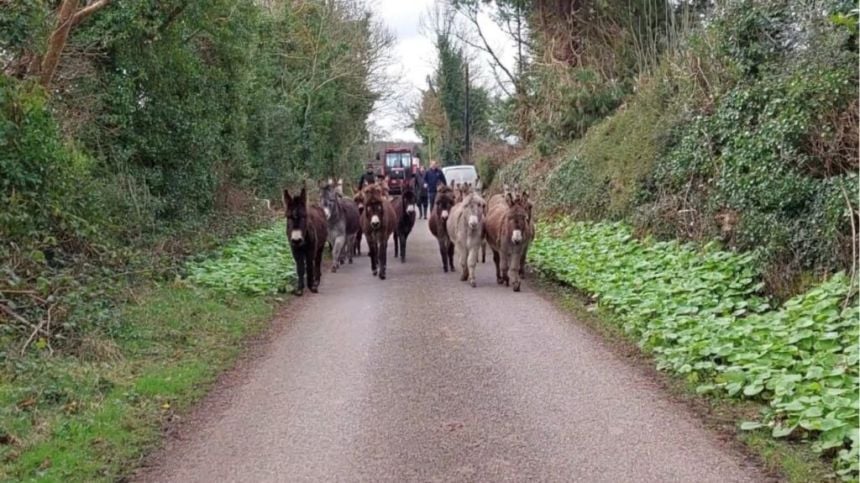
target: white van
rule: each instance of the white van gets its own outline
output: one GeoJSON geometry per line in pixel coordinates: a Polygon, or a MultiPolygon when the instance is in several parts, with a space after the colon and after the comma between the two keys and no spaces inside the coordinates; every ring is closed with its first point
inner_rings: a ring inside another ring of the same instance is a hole
{"type": "Polygon", "coordinates": [[[464,183],[470,183],[478,189],[482,189],[478,182],[478,175],[474,165],[457,165],[455,166],[442,167],[442,171],[449,186],[453,183],[461,184],[464,183]]]}

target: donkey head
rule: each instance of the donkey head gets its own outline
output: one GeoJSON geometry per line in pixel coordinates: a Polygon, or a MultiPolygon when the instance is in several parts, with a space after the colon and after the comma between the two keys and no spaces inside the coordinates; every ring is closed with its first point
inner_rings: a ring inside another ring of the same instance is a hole
{"type": "Polygon", "coordinates": [[[405,208],[406,213],[412,214],[416,212],[416,208],[417,198],[415,194],[414,189],[411,183],[406,183],[403,188],[402,199],[403,204],[405,208]]]}
{"type": "Polygon", "coordinates": [[[482,197],[476,193],[473,192],[466,195],[462,202],[463,206],[463,211],[468,223],[470,230],[474,230],[483,225],[483,220],[487,210],[486,204],[482,197]]]}
{"type": "Polygon", "coordinates": [[[386,194],[382,186],[378,185],[369,185],[364,191],[365,205],[364,214],[367,218],[371,229],[375,231],[382,227],[384,215],[384,202],[386,199],[386,194]]]}
{"type": "Polygon", "coordinates": [[[530,205],[528,201],[528,196],[525,192],[516,198],[510,192],[505,195],[505,199],[508,206],[508,210],[504,221],[505,225],[502,233],[510,233],[510,240],[515,246],[523,243],[528,228],[530,217],[530,205]]]}
{"type": "Polygon", "coordinates": [[[451,210],[455,203],[454,194],[452,189],[443,184],[439,186],[435,201],[435,205],[434,209],[439,213],[439,217],[443,220],[447,220],[451,210]]]}
{"type": "Polygon", "coordinates": [[[303,245],[306,238],[307,226],[307,195],[306,190],[303,186],[299,196],[292,197],[286,188],[283,192],[283,197],[287,222],[287,231],[289,240],[292,245],[297,246],[303,245]]]}
{"type": "Polygon", "coordinates": [[[327,221],[332,218],[331,217],[337,213],[339,205],[338,204],[338,192],[333,180],[329,179],[328,182],[321,186],[321,201],[320,203],[323,210],[327,221]]]}
{"type": "Polygon", "coordinates": [[[353,200],[357,207],[360,214],[364,213],[365,202],[364,195],[363,191],[356,190],[354,193],[353,200]]]}

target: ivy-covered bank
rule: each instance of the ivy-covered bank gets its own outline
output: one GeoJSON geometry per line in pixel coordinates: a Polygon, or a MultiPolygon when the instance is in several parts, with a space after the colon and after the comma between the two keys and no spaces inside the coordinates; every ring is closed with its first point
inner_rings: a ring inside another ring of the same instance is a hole
{"type": "Polygon", "coordinates": [[[660,368],[678,374],[697,387],[697,392],[758,400],[767,405],[759,421],[743,421],[740,429],[749,430],[768,427],[774,437],[809,441],[820,454],[834,457],[839,476],[856,480],[858,473],[860,375],[858,371],[860,332],[856,284],[839,272],[823,283],[775,308],[760,294],[763,285],[752,255],[726,252],[709,245],[700,250],[674,241],[637,240],[628,226],[615,223],[580,223],[565,219],[540,226],[528,261],[545,275],[590,294],[601,309],[607,309],[639,343],[642,348],[654,354],[660,368]]]}

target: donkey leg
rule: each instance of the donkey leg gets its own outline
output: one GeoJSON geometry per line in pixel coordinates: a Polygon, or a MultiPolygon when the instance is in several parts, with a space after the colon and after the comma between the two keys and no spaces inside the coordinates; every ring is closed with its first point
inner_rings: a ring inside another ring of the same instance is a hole
{"type": "Polygon", "coordinates": [[[447,246],[447,252],[448,262],[451,272],[455,272],[456,271],[454,263],[454,257],[455,247],[453,243],[448,239],[447,246]]]}
{"type": "Polygon", "coordinates": [[[380,267],[379,276],[381,280],[386,280],[387,255],[387,246],[388,240],[386,239],[380,243],[379,250],[380,267]]]}
{"type": "Polygon", "coordinates": [[[374,239],[373,240],[369,235],[368,239],[368,254],[371,259],[371,264],[372,272],[373,276],[376,276],[378,272],[377,245],[374,239]]]}
{"type": "Polygon", "coordinates": [[[347,256],[348,263],[351,264],[353,263],[353,258],[355,245],[355,241],[356,235],[354,234],[348,237],[347,238],[345,249],[347,256]]]}
{"type": "Polygon", "coordinates": [[[470,248],[468,254],[469,280],[470,285],[474,288],[476,285],[476,266],[478,261],[479,249],[478,245],[470,248]]]}
{"type": "Polygon", "coordinates": [[[495,266],[497,282],[500,285],[504,283],[504,280],[501,273],[500,268],[500,255],[498,251],[492,249],[493,253],[493,259],[495,266]]]}
{"type": "Polygon", "coordinates": [[[312,293],[316,293],[316,286],[315,259],[316,254],[315,251],[309,251],[305,256],[307,287],[312,293]]]}
{"type": "Polygon", "coordinates": [[[293,252],[294,261],[296,266],[297,277],[296,286],[293,292],[295,295],[299,296],[303,295],[305,284],[305,280],[304,280],[306,268],[305,261],[305,256],[302,250],[294,251],[293,252]]]}
{"type": "Polygon", "coordinates": [[[459,262],[461,268],[461,272],[460,281],[466,281],[469,279],[468,256],[468,248],[466,245],[462,245],[456,250],[459,262]]]}
{"type": "Polygon", "coordinates": [[[521,253],[515,252],[511,254],[511,260],[509,272],[509,278],[511,279],[514,292],[520,292],[520,284],[521,262],[522,258],[521,253]]]}
{"type": "Polygon", "coordinates": [[[500,270],[502,278],[502,282],[505,286],[509,286],[510,279],[509,278],[509,267],[510,253],[503,250],[500,255],[500,270]]]}
{"type": "Polygon", "coordinates": [[[400,251],[401,262],[405,264],[405,255],[406,249],[407,235],[402,236],[400,251]]]}
{"type": "Polygon", "coordinates": [[[484,239],[481,244],[481,263],[486,263],[486,255],[487,243],[484,239]]]}
{"type": "Polygon", "coordinates": [[[520,261],[520,265],[519,270],[520,279],[524,279],[525,277],[525,270],[527,254],[527,247],[524,247],[523,250],[520,261]]]}
{"type": "Polygon", "coordinates": [[[340,264],[342,264],[343,252],[345,244],[345,235],[337,235],[334,240],[332,252],[332,265],[331,270],[333,273],[336,272],[340,264]]]}
{"type": "Polygon", "coordinates": [[[314,269],[315,281],[312,292],[315,294],[321,282],[321,276],[322,270],[321,270],[323,254],[323,250],[319,249],[316,255],[314,262],[314,269]]]}
{"type": "Polygon", "coordinates": [[[443,239],[437,240],[439,246],[439,250],[442,261],[443,266],[443,270],[446,274],[449,270],[448,257],[448,252],[447,247],[443,239]]]}

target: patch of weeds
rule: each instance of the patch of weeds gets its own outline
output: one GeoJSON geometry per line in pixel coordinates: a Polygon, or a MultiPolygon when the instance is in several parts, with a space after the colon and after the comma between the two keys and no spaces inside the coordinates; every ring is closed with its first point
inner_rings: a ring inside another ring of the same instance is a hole
{"type": "Polygon", "coordinates": [[[189,265],[189,279],[196,284],[214,289],[220,292],[268,295],[287,291],[295,278],[295,266],[286,239],[282,222],[237,239],[223,249],[214,257],[189,265]]]}
{"type": "Polygon", "coordinates": [[[677,243],[635,239],[630,229],[622,224],[576,223],[562,219],[550,225],[541,225],[529,261],[544,274],[588,293],[602,309],[611,311],[624,329],[643,349],[652,352],[659,368],[682,376],[700,392],[765,402],[767,409],[759,420],[745,421],[740,429],[751,430],[767,427],[773,437],[809,442],[822,455],[834,457],[839,475],[847,479],[856,478],[858,467],[858,404],[860,385],[858,374],[858,307],[854,295],[856,288],[844,274],[836,274],[821,285],[773,309],[767,299],[759,295],[763,286],[751,255],[720,251],[710,244],[702,251],[677,243]]]}
{"type": "Polygon", "coordinates": [[[26,359],[5,370],[11,376],[0,384],[0,430],[7,444],[0,444],[0,480],[73,481],[115,481],[128,475],[145,452],[160,440],[160,428],[202,396],[215,378],[238,354],[241,340],[263,328],[273,313],[272,304],[265,298],[224,294],[174,283],[170,286],[155,287],[135,305],[129,305],[117,313],[113,342],[120,356],[112,360],[87,362],[74,357],[26,359]]]}

